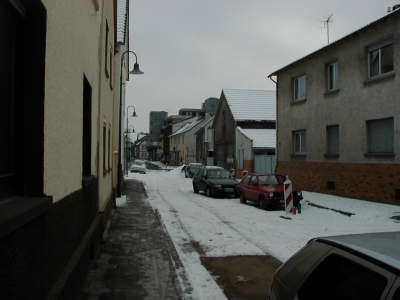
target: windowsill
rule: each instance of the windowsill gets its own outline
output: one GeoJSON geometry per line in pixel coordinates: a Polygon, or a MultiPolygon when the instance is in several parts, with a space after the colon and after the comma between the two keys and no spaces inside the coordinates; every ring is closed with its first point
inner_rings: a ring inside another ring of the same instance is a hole
{"type": "Polygon", "coordinates": [[[10,234],[31,221],[40,215],[48,211],[52,206],[53,202],[52,197],[46,196],[41,197],[16,197],[0,202],[0,239],[10,234]]]}
{"type": "Polygon", "coordinates": [[[333,154],[325,153],[324,156],[327,157],[338,157],[341,155],[337,154],[333,154]]]}
{"type": "Polygon", "coordinates": [[[308,155],[305,153],[294,153],[290,155],[293,157],[305,157],[308,155]]]}
{"type": "Polygon", "coordinates": [[[306,102],[307,99],[305,98],[303,99],[295,100],[291,102],[291,105],[296,105],[297,104],[306,102]]]}
{"type": "Polygon", "coordinates": [[[90,186],[94,184],[95,180],[95,176],[83,176],[82,179],[82,188],[85,188],[90,186]]]}
{"type": "Polygon", "coordinates": [[[386,157],[395,157],[395,153],[364,153],[364,156],[375,157],[373,156],[377,157],[375,156],[386,157]]]}
{"type": "Polygon", "coordinates": [[[324,93],[324,95],[334,95],[339,93],[339,88],[336,89],[330,90],[329,90],[324,93]]]}
{"type": "Polygon", "coordinates": [[[394,77],[395,77],[395,72],[393,71],[391,72],[390,72],[380,75],[369,78],[363,82],[365,86],[365,84],[367,84],[375,82],[380,80],[389,78],[394,77]]]}

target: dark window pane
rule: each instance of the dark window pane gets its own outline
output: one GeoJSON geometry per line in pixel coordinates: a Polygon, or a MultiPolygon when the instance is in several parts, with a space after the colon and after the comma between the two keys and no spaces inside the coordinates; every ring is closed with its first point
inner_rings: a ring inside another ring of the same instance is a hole
{"type": "Polygon", "coordinates": [[[330,255],[313,271],[299,291],[298,298],[301,300],[318,300],[322,299],[329,300],[378,300],[387,284],[387,279],[384,277],[366,268],[338,255],[330,255]]]}

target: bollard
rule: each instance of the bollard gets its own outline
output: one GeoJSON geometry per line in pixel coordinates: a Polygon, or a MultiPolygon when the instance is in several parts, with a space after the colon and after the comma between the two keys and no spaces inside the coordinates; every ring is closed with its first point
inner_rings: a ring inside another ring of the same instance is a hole
{"type": "Polygon", "coordinates": [[[297,206],[297,210],[300,215],[301,213],[301,203],[299,202],[297,206]]]}

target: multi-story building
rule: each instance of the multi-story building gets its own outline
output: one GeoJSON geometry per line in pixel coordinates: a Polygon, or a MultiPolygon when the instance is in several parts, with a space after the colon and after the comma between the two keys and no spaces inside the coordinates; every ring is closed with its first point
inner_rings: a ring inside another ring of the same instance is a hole
{"type": "Polygon", "coordinates": [[[120,81],[115,81],[115,54],[118,49],[116,24],[123,24],[122,34],[127,37],[128,1],[77,1],[72,6],[70,1],[22,0],[22,1],[0,1],[0,34],[2,93],[0,116],[3,125],[0,131],[1,148],[0,163],[0,248],[1,265],[0,272],[0,299],[79,299],[90,267],[90,263],[99,247],[104,227],[113,205],[113,171],[116,167],[113,161],[113,138],[117,130],[114,121],[114,95],[120,81]],[[122,22],[116,22],[115,17],[122,18],[122,22]]]}
{"type": "Polygon", "coordinates": [[[277,172],[287,174],[296,184],[305,190],[387,203],[398,204],[400,200],[400,137],[400,79],[398,75],[400,68],[400,8],[380,19],[270,74],[270,78],[276,75],[277,91],[277,172]]]}
{"type": "Polygon", "coordinates": [[[162,146],[164,137],[165,121],[168,115],[168,113],[164,111],[151,111],[149,119],[149,134],[146,145],[148,153],[149,160],[157,161],[162,159],[163,155],[163,148],[162,146]]]}

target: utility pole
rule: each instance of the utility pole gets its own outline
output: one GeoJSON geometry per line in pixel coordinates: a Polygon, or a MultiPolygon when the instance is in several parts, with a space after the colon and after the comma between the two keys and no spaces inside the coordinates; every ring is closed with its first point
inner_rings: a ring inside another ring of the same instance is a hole
{"type": "Polygon", "coordinates": [[[333,15],[332,13],[326,20],[322,21],[319,21],[324,23],[324,28],[327,28],[327,33],[328,45],[329,43],[329,23],[333,21],[331,19],[333,15]]]}

